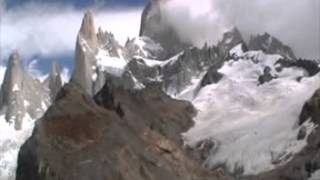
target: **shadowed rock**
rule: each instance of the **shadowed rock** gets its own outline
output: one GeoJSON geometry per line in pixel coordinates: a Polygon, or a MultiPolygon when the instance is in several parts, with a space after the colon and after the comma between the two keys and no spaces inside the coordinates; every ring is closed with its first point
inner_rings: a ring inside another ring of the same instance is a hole
{"type": "Polygon", "coordinates": [[[152,0],[154,1],[149,1],[145,7],[143,13],[142,13],[140,29],[140,36],[145,36],[149,37],[155,41],[160,43],[164,49],[168,52],[168,56],[167,58],[176,54],[182,51],[191,45],[181,41],[177,33],[172,26],[167,23],[164,19],[162,14],[161,11],[160,3],[162,3],[162,1],[158,0],[152,0]]]}
{"type": "Polygon", "coordinates": [[[47,87],[49,89],[50,97],[51,101],[54,101],[55,98],[58,93],[62,87],[61,71],[60,68],[59,64],[55,62],[52,63],[52,64],[50,73],[48,77],[44,82],[44,83],[47,87]]]}
{"type": "Polygon", "coordinates": [[[217,47],[218,47],[219,55],[222,58],[227,59],[229,54],[229,51],[234,47],[239,44],[242,44],[242,49],[243,47],[244,52],[248,50],[247,47],[247,46],[239,30],[235,27],[229,31],[225,32],[221,41],[219,41],[217,47]]]}
{"type": "Polygon", "coordinates": [[[281,41],[267,33],[266,33],[262,35],[252,36],[250,40],[248,45],[250,50],[261,50],[269,54],[278,54],[284,57],[285,58],[294,60],[297,59],[291,48],[288,46],[283,44],[281,41]]]}

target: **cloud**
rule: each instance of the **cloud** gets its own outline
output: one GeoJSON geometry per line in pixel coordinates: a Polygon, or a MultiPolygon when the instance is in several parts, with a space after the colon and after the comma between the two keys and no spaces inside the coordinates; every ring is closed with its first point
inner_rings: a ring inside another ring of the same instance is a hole
{"type": "MultiPolygon", "coordinates": [[[[38,4],[34,3],[29,3],[23,6],[2,11],[2,16],[0,30],[0,59],[6,59],[13,49],[18,49],[24,59],[29,59],[35,56],[40,56],[44,57],[57,56],[60,54],[69,54],[74,52],[76,36],[80,27],[84,11],[77,10],[70,6],[38,4]]],[[[117,9],[107,9],[94,11],[96,18],[96,24],[101,26],[105,30],[112,31],[115,35],[117,39],[123,43],[128,37],[133,37],[138,35],[139,29],[141,9],[137,8],[133,9],[127,8],[119,8],[117,9]]]]}
{"type": "Polygon", "coordinates": [[[223,18],[221,13],[214,6],[211,0],[200,0],[196,1],[190,0],[173,0],[167,1],[161,4],[161,11],[163,20],[175,29],[182,40],[193,44],[197,46],[202,46],[206,41],[210,44],[215,44],[220,39],[223,34],[230,26],[227,21],[223,18]]]}
{"type": "Polygon", "coordinates": [[[320,58],[320,0],[200,0],[196,1],[190,0],[169,0],[162,4],[162,12],[165,12],[164,17],[169,24],[173,25],[182,38],[197,45],[201,44],[205,41],[215,44],[220,39],[223,32],[232,26],[237,26],[242,32],[248,41],[250,35],[267,32],[277,37],[286,44],[290,45],[298,56],[310,58],[320,58]]]}
{"type": "MultiPolygon", "coordinates": [[[[286,44],[290,45],[298,56],[309,58],[320,58],[320,0],[196,0],[171,0],[161,5],[161,9],[164,15],[164,19],[176,29],[182,39],[189,41],[200,47],[205,41],[214,44],[222,37],[223,32],[235,25],[242,31],[248,41],[249,35],[267,32],[274,35],[286,44]]],[[[28,3],[22,6],[6,10],[3,5],[3,0],[0,0],[0,11],[2,15],[0,26],[0,60],[6,59],[13,49],[19,49],[24,59],[29,60],[36,55],[46,57],[56,57],[62,54],[73,54],[75,44],[76,36],[80,26],[83,15],[83,11],[76,9],[69,5],[61,5],[28,3]]],[[[124,43],[127,37],[133,37],[138,35],[140,24],[140,17],[142,8],[107,8],[94,11],[96,18],[96,24],[102,26],[104,30],[112,31],[120,42],[124,43]]]]}

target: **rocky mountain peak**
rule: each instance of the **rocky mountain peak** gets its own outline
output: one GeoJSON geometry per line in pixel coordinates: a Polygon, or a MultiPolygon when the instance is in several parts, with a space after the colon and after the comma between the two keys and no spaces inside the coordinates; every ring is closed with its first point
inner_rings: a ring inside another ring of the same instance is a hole
{"type": "Polygon", "coordinates": [[[98,42],[96,34],[95,23],[94,17],[92,12],[88,10],[85,14],[82,21],[81,27],[79,33],[80,36],[84,39],[85,39],[88,44],[92,49],[97,48],[97,42],[98,42]]]}
{"type": "Polygon", "coordinates": [[[24,70],[23,66],[21,65],[19,53],[15,50],[10,56],[4,78],[1,88],[0,97],[0,106],[1,112],[5,114],[5,119],[10,123],[14,123],[15,129],[20,130],[23,124],[22,120],[29,117],[34,118],[38,118],[45,111],[48,104],[48,96],[47,92],[44,88],[40,81],[32,77],[28,72],[24,70]]]}
{"type": "Polygon", "coordinates": [[[245,41],[244,41],[242,36],[238,28],[236,27],[235,27],[230,30],[224,33],[222,40],[218,43],[219,55],[222,57],[226,57],[231,49],[237,45],[241,43],[245,49],[246,51],[247,47],[245,41]]]}
{"type": "Polygon", "coordinates": [[[163,20],[163,14],[161,13],[161,9],[159,3],[162,1],[156,0],[154,1],[149,1],[145,7],[142,14],[140,28],[140,36],[146,36],[150,38],[156,42],[160,43],[163,48],[168,52],[169,57],[175,55],[190,46],[189,44],[182,42],[174,28],[163,20]]]}
{"type": "Polygon", "coordinates": [[[104,31],[103,31],[101,27],[99,27],[97,35],[97,37],[99,48],[103,49],[107,51],[109,56],[112,57],[118,57],[118,58],[122,55],[121,53],[123,48],[122,47],[119,43],[114,36],[112,32],[104,31]]]}
{"type": "Polygon", "coordinates": [[[297,59],[295,55],[290,47],[282,43],[280,40],[273,36],[268,33],[264,33],[263,35],[259,35],[253,36],[250,38],[249,43],[248,45],[250,50],[261,50],[269,54],[277,54],[281,55],[285,58],[290,59],[297,59]]]}
{"type": "Polygon", "coordinates": [[[48,87],[50,91],[50,99],[53,100],[54,100],[57,94],[61,88],[62,86],[61,72],[59,64],[57,62],[53,62],[52,65],[51,70],[49,76],[48,87]]]}
{"type": "Polygon", "coordinates": [[[9,58],[9,65],[12,66],[14,64],[18,64],[20,61],[20,55],[18,51],[19,50],[14,50],[11,54],[9,58]]]}
{"type": "Polygon", "coordinates": [[[84,16],[82,24],[77,38],[75,52],[75,67],[71,79],[75,84],[77,84],[89,94],[91,95],[93,94],[92,89],[93,86],[92,77],[95,72],[96,63],[96,59],[95,57],[98,51],[98,41],[97,36],[95,33],[95,28],[93,14],[89,11],[87,11],[84,16]]]}
{"type": "Polygon", "coordinates": [[[23,114],[24,108],[20,108],[16,108],[17,106],[21,107],[22,102],[21,101],[19,97],[20,93],[19,94],[20,89],[22,86],[23,76],[23,72],[22,67],[20,62],[20,58],[19,54],[17,50],[14,50],[10,56],[4,78],[3,83],[1,87],[0,98],[0,110],[6,114],[6,120],[13,123],[13,120],[16,125],[16,129],[20,129],[22,118],[21,116],[17,117],[12,117],[18,115],[23,114]]]}

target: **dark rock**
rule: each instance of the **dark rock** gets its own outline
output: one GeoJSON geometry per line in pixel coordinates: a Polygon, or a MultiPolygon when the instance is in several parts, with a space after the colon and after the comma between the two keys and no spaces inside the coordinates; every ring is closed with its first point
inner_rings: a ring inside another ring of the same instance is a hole
{"type": "Polygon", "coordinates": [[[200,85],[201,87],[205,87],[207,85],[217,83],[223,78],[223,74],[219,72],[218,71],[219,68],[218,68],[214,66],[213,67],[209,69],[209,70],[205,75],[201,81],[200,85]]]}
{"type": "Polygon", "coordinates": [[[242,44],[242,48],[245,53],[248,49],[246,44],[239,30],[236,27],[231,30],[225,33],[224,32],[223,39],[218,43],[217,48],[218,46],[219,56],[222,57],[224,59],[229,59],[230,53],[229,55],[229,51],[237,45],[240,44],[242,44]]]}
{"type": "Polygon", "coordinates": [[[48,77],[49,78],[46,78],[43,84],[49,89],[49,93],[51,101],[54,101],[55,98],[58,93],[62,87],[61,71],[60,68],[59,63],[58,65],[55,61],[54,63],[53,61],[50,73],[48,77]]]}
{"type": "MultiPolygon", "coordinates": [[[[209,68],[213,66],[218,67],[222,65],[223,61],[220,57],[218,53],[218,49],[215,47],[206,47],[206,46],[201,49],[195,48],[188,49],[178,56],[176,58],[172,63],[167,64],[162,67],[161,72],[165,92],[172,94],[177,94],[181,92],[186,86],[190,85],[192,78],[200,77],[205,72],[209,70],[209,68]]],[[[214,70],[208,72],[210,73],[214,71],[214,70]]]]}
{"type": "Polygon", "coordinates": [[[309,76],[313,76],[317,74],[320,70],[319,65],[316,61],[304,59],[299,59],[294,61],[286,59],[280,59],[275,63],[280,65],[279,70],[280,71],[284,68],[286,68],[295,67],[304,69],[308,74],[309,76]]]}
{"type": "Polygon", "coordinates": [[[261,74],[258,79],[259,85],[261,85],[267,82],[269,82],[273,79],[277,77],[272,76],[271,73],[271,68],[268,66],[264,68],[262,76],[261,74]]]}
{"type": "Polygon", "coordinates": [[[127,64],[126,69],[127,70],[131,72],[138,81],[144,84],[147,84],[152,81],[155,81],[160,78],[159,77],[161,72],[161,67],[159,66],[149,66],[145,63],[143,59],[136,57],[135,57],[127,64]]]}
{"type": "Polygon", "coordinates": [[[168,52],[168,58],[182,51],[190,46],[190,44],[184,43],[184,42],[180,40],[179,36],[172,26],[165,21],[161,12],[160,6],[161,0],[154,0],[148,2],[143,11],[141,19],[140,32],[140,36],[146,36],[150,38],[156,42],[159,42],[164,49],[168,52]]]}
{"type": "Polygon", "coordinates": [[[217,145],[215,141],[210,139],[207,139],[203,140],[197,143],[194,149],[199,155],[200,153],[200,158],[201,162],[203,162],[211,155],[211,151],[215,148],[216,148],[217,145]]]}
{"type": "Polygon", "coordinates": [[[124,48],[125,49],[125,53],[126,59],[130,60],[136,56],[140,56],[144,58],[151,59],[164,60],[168,58],[169,56],[165,49],[161,46],[161,44],[155,42],[151,39],[148,37],[144,36],[136,38],[130,39],[127,40],[127,41],[124,48]]]}
{"type": "Polygon", "coordinates": [[[311,119],[311,121],[317,124],[319,124],[320,122],[320,89],[318,89],[313,95],[304,105],[301,113],[299,119],[299,125],[303,125],[302,124],[309,119],[311,119]]]}
{"type": "Polygon", "coordinates": [[[307,131],[306,127],[301,127],[298,133],[297,139],[299,140],[303,140],[306,136],[307,135],[307,131]]]}
{"type": "Polygon", "coordinates": [[[268,54],[278,54],[284,57],[285,58],[293,60],[297,59],[292,50],[289,46],[283,44],[281,41],[267,33],[266,33],[262,35],[252,36],[250,39],[248,46],[250,50],[261,50],[268,54]]]}

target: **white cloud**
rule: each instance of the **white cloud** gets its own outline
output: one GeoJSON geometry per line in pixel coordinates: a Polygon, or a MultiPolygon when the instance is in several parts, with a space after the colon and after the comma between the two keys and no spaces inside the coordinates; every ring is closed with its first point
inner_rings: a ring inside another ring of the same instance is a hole
{"type": "Polygon", "coordinates": [[[249,35],[267,32],[277,37],[286,44],[290,45],[298,56],[310,58],[320,58],[320,0],[199,0],[195,1],[191,0],[171,0],[165,2],[162,7],[162,11],[166,13],[165,18],[169,24],[172,24],[183,39],[199,45],[206,41],[210,43],[214,43],[220,38],[222,33],[232,25],[236,25],[244,34],[248,40],[249,35]]]}
{"type": "MultiPolygon", "coordinates": [[[[76,36],[80,27],[82,18],[84,12],[76,10],[71,7],[59,6],[53,6],[39,5],[31,3],[26,6],[13,9],[2,12],[2,17],[0,32],[0,46],[2,54],[1,58],[7,58],[10,53],[13,49],[18,49],[24,59],[28,59],[35,55],[49,56],[53,56],[58,54],[73,53],[75,45],[76,36]]],[[[138,35],[139,30],[141,9],[126,9],[108,10],[109,9],[93,13],[96,13],[96,23],[102,26],[104,30],[112,31],[118,40],[122,42],[126,40],[128,36],[133,37],[138,35]]]]}
{"type": "MultiPolygon", "coordinates": [[[[234,25],[238,26],[248,40],[249,34],[254,34],[268,32],[274,35],[284,42],[292,47],[298,56],[310,58],[320,58],[320,0],[196,0],[169,0],[162,7],[163,14],[168,23],[173,25],[180,35],[183,40],[190,41],[196,45],[200,46],[206,41],[212,44],[216,43],[221,37],[224,31],[234,25]]],[[[2,12],[2,16],[0,30],[0,59],[7,58],[10,52],[16,48],[20,50],[24,59],[28,59],[34,55],[53,56],[66,53],[73,53],[76,36],[80,26],[83,13],[70,7],[62,6],[50,6],[34,4],[30,3],[25,6],[2,12]]],[[[140,17],[142,8],[138,9],[112,9],[102,10],[95,12],[96,18],[96,24],[101,26],[106,30],[112,31],[120,42],[124,43],[128,36],[133,37],[138,35],[140,24],[140,17]]]]}

